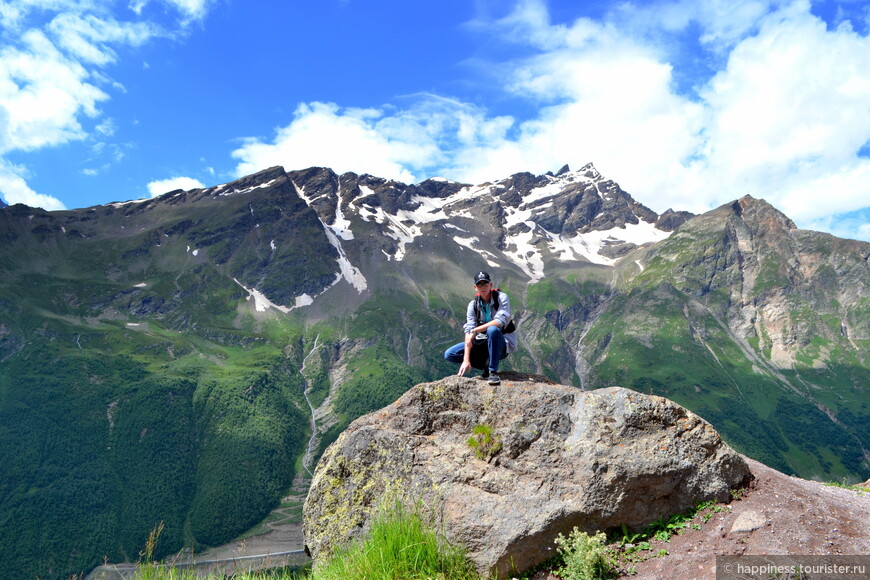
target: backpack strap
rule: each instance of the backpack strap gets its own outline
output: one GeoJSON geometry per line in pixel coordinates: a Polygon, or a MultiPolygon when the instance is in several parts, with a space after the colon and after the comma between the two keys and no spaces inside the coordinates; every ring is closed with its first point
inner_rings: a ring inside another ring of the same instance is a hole
{"type": "MultiPolygon", "coordinates": [[[[477,293],[474,300],[474,312],[477,324],[481,325],[481,308],[480,304],[481,300],[480,293],[477,293]]],[[[494,302],[494,308],[492,312],[493,319],[500,307],[499,290],[498,288],[492,288],[492,298],[494,302]]]]}

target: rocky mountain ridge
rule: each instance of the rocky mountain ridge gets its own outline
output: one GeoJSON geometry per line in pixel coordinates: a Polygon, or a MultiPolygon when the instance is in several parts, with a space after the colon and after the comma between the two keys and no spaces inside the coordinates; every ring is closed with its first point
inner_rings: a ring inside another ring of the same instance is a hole
{"type": "MultiPolygon", "coordinates": [[[[574,173],[566,165],[559,173],[534,176],[524,172],[496,182],[473,186],[435,178],[412,186],[368,175],[338,174],[324,167],[287,172],[276,166],[235,182],[201,190],[169,192],[158,199],[164,204],[195,203],[206,198],[215,199],[290,188],[316,212],[326,236],[338,255],[334,281],[321,287],[321,293],[342,280],[362,295],[370,285],[360,264],[381,253],[386,261],[403,262],[409,246],[433,236],[454,242],[450,254],[462,257],[462,248],[483,257],[489,268],[508,268],[533,281],[543,278],[545,261],[573,262],[577,261],[608,265],[638,245],[663,239],[691,214],[669,210],[660,216],[637,202],[613,181],[604,179],[590,163],[574,173]]],[[[315,296],[308,292],[289,298],[283,293],[270,293],[260,288],[265,300],[282,310],[310,304],[315,296]]],[[[119,208],[153,201],[118,203],[119,208]]]]}
{"type": "Polygon", "coordinates": [[[637,202],[614,182],[603,178],[590,163],[573,173],[566,164],[558,173],[538,176],[521,173],[499,181],[472,186],[435,178],[410,186],[365,175],[346,174],[339,176],[329,170],[316,168],[301,172],[291,172],[287,175],[300,194],[317,212],[323,224],[340,239],[353,240],[354,218],[380,224],[386,236],[396,241],[394,246],[382,250],[388,259],[402,261],[407,245],[438,228],[451,235],[455,243],[494,258],[491,267],[500,267],[507,261],[535,280],[543,278],[543,262],[546,251],[561,260],[585,260],[601,264],[612,264],[615,258],[641,243],[662,239],[691,214],[669,211],[660,216],[637,202]],[[504,253],[497,258],[493,253],[496,249],[504,253]],[[478,232],[489,235],[481,240],[478,232]]]}

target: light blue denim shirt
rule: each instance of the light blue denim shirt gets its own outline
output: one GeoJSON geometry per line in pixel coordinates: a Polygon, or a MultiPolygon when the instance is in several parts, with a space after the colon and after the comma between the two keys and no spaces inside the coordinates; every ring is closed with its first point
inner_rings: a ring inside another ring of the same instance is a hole
{"type": "MultiPolygon", "coordinates": [[[[502,291],[498,291],[499,307],[495,315],[495,320],[498,322],[501,329],[505,328],[512,318],[510,302],[508,295],[502,291]]],[[[472,299],[467,308],[467,320],[464,326],[464,330],[466,334],[472,331],[477,325],[477,321],[474,308],[476,299],[472,299]]],[[[510,353],[517,351],[517,337],[516,332],[508,334],[504,334],[507,346],[507,352],[510,353]]],[[[491,309],[495,306],[491,299],[490,304],[491,309]]]]}

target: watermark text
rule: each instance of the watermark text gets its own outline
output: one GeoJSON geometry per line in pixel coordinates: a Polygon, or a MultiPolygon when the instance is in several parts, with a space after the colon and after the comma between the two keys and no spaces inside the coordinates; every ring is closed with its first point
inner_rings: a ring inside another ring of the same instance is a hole
{"type": "Polygon", "coordinates": [[[716,580],[857,580],[870,578],[870,555],[743,555],[739,556],[716,556],[716,580]]]}

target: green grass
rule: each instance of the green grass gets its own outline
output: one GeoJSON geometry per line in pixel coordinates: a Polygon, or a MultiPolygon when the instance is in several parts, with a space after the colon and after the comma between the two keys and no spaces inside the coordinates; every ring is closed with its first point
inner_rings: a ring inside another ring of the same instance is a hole
{"type": "Polygon", "coordinates": [[[449,544],[428,521],[429,517],[419,504],[413,510],[395,503],[378,514],[367,537],[362,540],[340,548],[327,560],[315,568],[310,580],[357,580],[380,579],[406,580],[436,578],[455,580],[477,580],[479,576],[461,548],[449,544]]]}
{"type": "MultiPolygon", "coordinates": [[[[411,508],[395,503],[388,504],[378,512],[367,535],[363,538],[338,547],[331,555],[312,570],[298,569],[242,573],[231,577],[236,580],[420,580],[426,579],[459,580],[481,580],[464,549],[449,543],[432,525],[432,516],[419,504],[411,508]]],[[[134,580],[193,580],[198,577],[190,570],[179,570],[153,563],[150,559],[160,531],[156,529],[150,536],[143,554],[144,560],[134,580]]]]}

